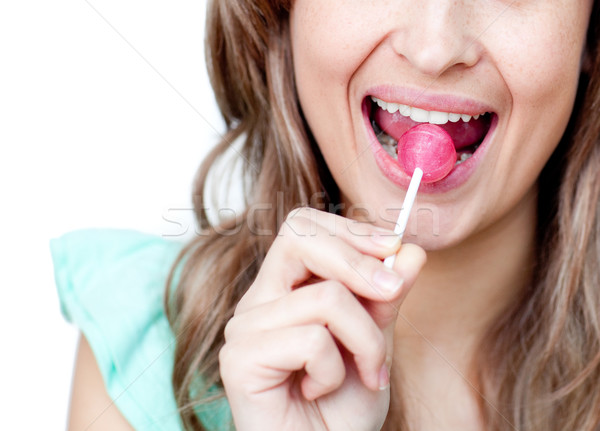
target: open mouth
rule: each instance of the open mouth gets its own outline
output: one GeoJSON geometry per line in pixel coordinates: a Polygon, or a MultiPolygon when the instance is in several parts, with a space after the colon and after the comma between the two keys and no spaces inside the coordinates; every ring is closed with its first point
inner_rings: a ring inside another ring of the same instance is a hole
{"type": "Polygon", "coordinates": [[[457,159],[456,166],[472,157],[490,130],[494,113],[486,112],[471,114],[429,111],[406,105],[389,102],[370,96],[365,100],[368,105],[369,119],[375,135],[383,148],[391,157],[397,160],[397,149],[398,141],[403,134],[411,128],[421,123],[427,123],[436,124],[443,128],[453,139],[458,158],[457,159]]]}

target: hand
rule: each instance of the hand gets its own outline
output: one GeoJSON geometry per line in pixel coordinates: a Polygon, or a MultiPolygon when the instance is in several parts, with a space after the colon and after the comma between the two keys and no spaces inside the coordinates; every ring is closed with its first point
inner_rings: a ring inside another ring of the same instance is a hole
{"type": "Polygon", "coordinates": [[[425,261],[425,253],[421,248],[409,244],[401,246],[393,232],[312,209],[304,208],[290,213],[268,253],[256,279],[238,305],[225,330],[226,342],[220,353],[220,372],[238,431],[255,430],[297,430],[364,431],[379,430],[384,423],[389,406],[389,366],[393,349],[393,333],[399,307],[425,261]],[[397,252],[394,270],[386,269],[380,259],[397,252]]]}

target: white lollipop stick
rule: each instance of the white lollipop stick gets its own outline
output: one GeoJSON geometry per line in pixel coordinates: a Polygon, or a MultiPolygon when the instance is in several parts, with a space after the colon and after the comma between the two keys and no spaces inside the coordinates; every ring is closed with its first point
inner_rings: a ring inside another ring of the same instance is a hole
{"type": "MultiPolygon", "coordinates": [[[[398,217],[394,231],[395,234],[402,238],[408,222],[409,215],[413,206],[420,183],[423,176],[423,171],[417,167],[414,171],[401,209],[398,217]]],[[[394,265],[396,254],[389,256],[384,260],[384,265],[390,269],[394,265]]]]}

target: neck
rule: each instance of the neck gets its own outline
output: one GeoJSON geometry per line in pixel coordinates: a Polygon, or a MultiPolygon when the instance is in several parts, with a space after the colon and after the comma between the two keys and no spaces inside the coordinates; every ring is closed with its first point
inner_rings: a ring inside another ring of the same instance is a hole
{"type": "MultiPolygon", "coordinates": [[[[531,278],[535,248],[535,230],[537,214],[537,199],[533,190],[513,210],[497,223],[451,249],[428,253],[428,261],[411,291],[402,305],[395,333],[394,371],[405,398],[412,391],[422,405],[433,401],[442,381],[457,398],[453,400],[467,405],[465,397],[473,400],[471,407],[464,410],[467,417],[477,413],[477,396],[471,361],[480,341],[491,324],[520,294],[531,278]]],[[[453,401],[446,395],[446,406],[453,401]]],[[[419,413],[415,412],[417,422],[421,422],[419,413]]]]}
{"type": "Polygon", "coordinates": [[[535,251],[536,201],[535,192],[531,192],[508,214],[496,223],[453,248],[428,253],[428,261],[400,310],[402,314],[413,326],[401,323],[396,332],[397,341],[414,338],[415,328],[431,341],[443,343],[452,338],[462,343],[466,337],[478,338],[530,281],[535,251]]]}

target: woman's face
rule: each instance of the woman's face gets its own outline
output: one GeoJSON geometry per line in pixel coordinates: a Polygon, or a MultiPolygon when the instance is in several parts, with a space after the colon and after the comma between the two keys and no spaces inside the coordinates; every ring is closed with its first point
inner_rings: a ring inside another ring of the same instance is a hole
{"type": "Polygon", "coordinates": [[[300,102],[312,132],[339,187],[346,205],[367,208],[371,219],[389,227],[395,220],[410,178],[399,169],[394,159],[394,141],[407,129],[421,122],[443,123],[465,161],[455,166],[450,174],[440,182],[421,186],[407,234],[418,232],[418,242],[431,249],[450,246],[506,217],[523,202],[535,199],[536,178],[561,138],[572,110],[592,0],[458,0],[454,1],[360,0],[296,0],[290,17],[294,65],[300,102]],[[378,128],[387,132],[375,135],[378,128]]]}

